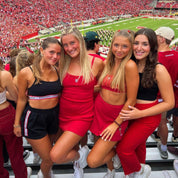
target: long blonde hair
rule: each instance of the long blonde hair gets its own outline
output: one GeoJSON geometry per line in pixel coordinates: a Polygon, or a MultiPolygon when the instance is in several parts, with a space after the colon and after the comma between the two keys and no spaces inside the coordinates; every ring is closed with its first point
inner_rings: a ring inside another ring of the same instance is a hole
{"type": "Polygon", "coordinates": [[[17,76],[21,69],[23,69],[25,67],[29,66],[33,63],[34,55],[35,54],[28,52],[30,51],[25,50],[21,50],[17,56],[16,59],[16,74],[17,76]]]}
{"type": "Polygon", "coordinates": [[[129,30],[120,30],[115,32],[111,42],[111,47],[110,47],[106,61],[106,64],[104,69],[101,75],[98,83],[101,84],[103,80],[106,76],[106,75],[111,74],[112,71],[115,65],[115,57],[113,53],[112,54],[112,49],[114,41],[116,37],[121,36],[126,37],[129,41],[131,45],[131,47],[128,54],[122,60],[116,71],[116,72],[113,77],[113,79],[111,83],[111,88],[118,88],[120,92],[125,92],[125,66],[126,64],[130,59],[132,55],[132,48],[134,36],[134,32],[129,30]]]}
{"type": "MultiPolygon", "coordinates": [[[[62,39],[65,35],[71,34],[79,41],[80,47],[80,54],[79,58],[81,69],[81,74],[83,77],[84,83],[89,83],[92,77],[91,73],[91,69],[89,59],[88,57],[86,48],[84,39],[79,30],[75,27],[67,27],[62,31],[61,38],[61,42],[63,46],[62,39]]],[[[61,80],[62,82],[67,72],[71,61],[71,57],[65,53],[64,54],[64,58],[61,57],[60,62],[60,74],[61,80]]]]}

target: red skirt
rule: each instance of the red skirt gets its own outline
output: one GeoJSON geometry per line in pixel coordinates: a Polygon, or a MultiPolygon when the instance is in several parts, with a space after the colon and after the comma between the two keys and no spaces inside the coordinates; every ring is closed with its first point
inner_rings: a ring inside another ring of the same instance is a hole
{"type": "MultiPolygon", "coordinates": [[[[123,106],[124,105],[112,105],[105,102],[100,95],[99,93],[95,100],[94,117],[92,124],[90,128],[90,131],[97,136],[101,136],[100,135],[106,127],[110,125],[118,116],[123,106]]],[[[116,131],[111,140],[112,141],[120,141],[125,132],[128,125],[128,121],[124,121],[116,131]]]]}
{"type": "Polygon", "coordinates": [[[66,121],[62,120],[64,121],[60,121],[60,125],[59,123],[60,128],[64,131],[69,131],[74,133],[82,137],[86,134],[89,129],[91,125],[91,121],[77,120],[71,120],[70,122],[66,121]]]}

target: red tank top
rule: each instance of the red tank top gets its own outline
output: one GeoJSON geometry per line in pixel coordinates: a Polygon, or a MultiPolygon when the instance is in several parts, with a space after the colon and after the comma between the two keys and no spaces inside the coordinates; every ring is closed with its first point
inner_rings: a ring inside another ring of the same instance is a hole
{"type": "Polygon", "coordinates": [[[96,77],[87,84],[84,83],[83,78],[82,76],[77,76],[67,73],[63,81],[63,89],[62,94],[60,98],[60,118],[62,119],[81,120],[79,119],[91,120],[93,116],[94,94],[94,86],[96,83],[96,77]]]}

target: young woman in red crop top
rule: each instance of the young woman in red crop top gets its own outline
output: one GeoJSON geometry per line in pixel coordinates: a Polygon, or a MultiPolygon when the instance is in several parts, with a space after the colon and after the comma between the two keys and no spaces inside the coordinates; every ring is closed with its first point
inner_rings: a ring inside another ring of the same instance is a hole
{"type": "Polygon", "coordinates": [[[32,66],[23,68],[19,73],[17,78],[18,88],[18,98],[16,110],[16,116],[14,124],[14,132],[19,138],[22,134],[31,145],[35,152],[41,157],[42,161],[40,167],[41,169],[38,173],[38,177],[53,177],[52,168],[53,163],[50,158],[50,151],[54,142],[54,138],[58,131],[59,98],[62,91],[62,88],[57,67],[55,67],[63,53],[63,51],[60,43],[56,38],[50,37],[43,40],[39,53],[35,57],[32,66]]]}
{"type": "Polygon", "coordinates": [[[135,56],[138,69],[140,77],[140,81],[136,104],[135,107],[129,105],[130,111],[123,109],[120,114],[123,121],[130,120],[128,129],[121,142],[117,146],[117,153],[120,159],[124,172],[127,177],[149,177],[151,170],[150,166],[145,164],[146,152],[146,141],[147,139],[157,127],[159,125],[161,118],[161,113],[165,111],[170,110],[174,105],[174,95],[172,86],[171,79],[165,67],[157,62],[157,40],[155,32],[151,29],[146,28],[140,30],[135,33],[133,48],[134,56],[135,56]],[[158,103],[157,100],[157,96],[159,90],[164,102],[158,103]]]}
{"type": "Polygon", "coordinates": [[[89,150],[87,146],[85,146],[79,149],[78,144],[82,137],[86,134],[90,127],[94,114],[93,110],[94,102],[94,86],[96,83],[96,79],[101,72],[103,65],[102,61],[98,60],[92,60],[92,57],[88,56],[85,46],[85,42],[81,34],[77,28],[70,27],[63,30],[61,37],[61,41],[65,52],[64,58],[61,58],[60,63],[60,74],[62,82],[63,87],[63,91],[60,100],[59,125],[63,132],[55,144],[53,148],[50,153],[52,161],[60,164],[63,163],[74,161],[74,177],[83,177],[83,168],[87,165],[86,160],[89,150]]]}
{"type": "Polygon", "coordinates": [[[133,32],[126,30],[122,30],[120,31],[116,31],[112,39],[111,46],[106,60],[106,64],[98,83],[100,84],[101,88],[100,92],[95,100],[95,106],[94,111],[95,113],[93,122],[90,129],[92,133],[96,135],[98,138],[91,151],[88,156],[88,165],[93,168],[98,167],[106,163],[108,167],[108,173],[103,177],[108,177],[115,178],[115,171],[113,163],[112,158],[116,159],[115,145],[122,139],[128,124],[128,121],[124,122],[120,117],[120,112],[123,107],[127,111],[129,105],[135,106],[136,99],[138,86],[139,82],[139,78],[136,63],[130,59],[132,54],[133,32]]]}

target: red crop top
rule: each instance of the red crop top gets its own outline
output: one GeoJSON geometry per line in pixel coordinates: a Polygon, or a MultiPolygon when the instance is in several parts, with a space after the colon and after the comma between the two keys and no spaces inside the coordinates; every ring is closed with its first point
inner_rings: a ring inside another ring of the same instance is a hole
{"type": "Polygon", "coordinates": [[[115,92],[120,93],[126,93],[121,91],[117,88],[111,88],[111,83],[113,79],[113,76],[111,75],[106,75],[102,82],[101,86],[104,90],[105,89],[115,92]]]}

